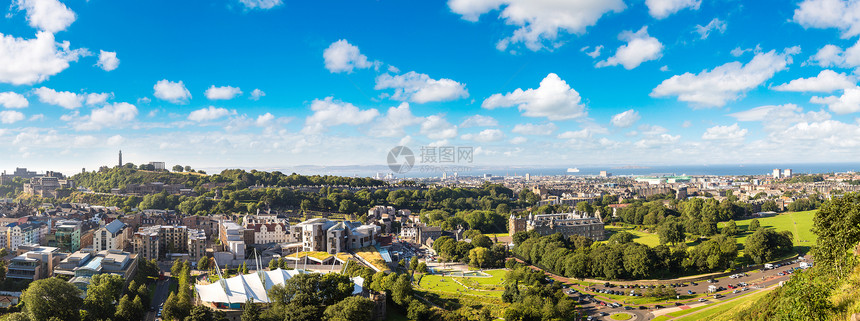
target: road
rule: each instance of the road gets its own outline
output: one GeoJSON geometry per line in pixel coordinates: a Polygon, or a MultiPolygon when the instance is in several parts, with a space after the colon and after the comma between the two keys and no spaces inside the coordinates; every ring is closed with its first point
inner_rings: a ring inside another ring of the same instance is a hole
{"type": "Polygon", "coordinates": [[[166,300],[169,294],[170,285],[171,279],[167,278],[163,281],[157,281],[155,290],[154,291],[149,310],[147,312],[145,320],[148,321],[153,321],[157,320],[157,312],[159,308],[166,300]]]}

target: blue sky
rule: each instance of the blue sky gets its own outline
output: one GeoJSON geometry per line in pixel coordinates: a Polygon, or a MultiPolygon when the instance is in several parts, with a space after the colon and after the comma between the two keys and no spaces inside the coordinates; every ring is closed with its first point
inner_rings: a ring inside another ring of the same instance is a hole
{"type": "Polygon", "coordinates": [[[857,159],[860,142],[860,87],[856,86],[860,56],[860,4],[856,1],[818,0],[790,1],[600,0],[545,1],[541,0],[347,1],[235,0],[196,1],[11,0],[0,23],[0,151],[0,168],[11,170],[16,166],[71,171],[114,163],[116,151],[122,148],[126,162],[162,161],[201,168],[250,167],[268,169],[304,165],[382,165],[393,146],[470,146],[475,148],[475,164],[495,166],[517,165],[564,166],[850,162],[857,159]]]}

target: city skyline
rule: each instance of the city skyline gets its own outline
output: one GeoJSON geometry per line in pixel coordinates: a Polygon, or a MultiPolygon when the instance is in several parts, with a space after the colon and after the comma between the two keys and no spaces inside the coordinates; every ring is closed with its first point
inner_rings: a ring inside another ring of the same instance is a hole
{"type": "Polygon", "coordinates": [[[860,132],[857,76],[860,24],[849,17],[860,8],[859,4],[825,0],[809,0],[786,3],[671,1],[573,1],[561,4],[517,0],[398,3],[368,1],[309,3],[275,0],[223,0],[204,4],[163,2],[130,3],[14,0],[0,24],[0,139],[4,139],[2,168],[28,167],[72,173],[114,163],[119,149],[126,160],[137,164],[158,161],[201,168],[286,168],[307,165],[339,166],[386,165],[386,154],[394,146],[465,146],[474,148],[474,166],[530,165],[575,167],[602,164],[659,165],[841,163],[859,159],[860,132]]]}

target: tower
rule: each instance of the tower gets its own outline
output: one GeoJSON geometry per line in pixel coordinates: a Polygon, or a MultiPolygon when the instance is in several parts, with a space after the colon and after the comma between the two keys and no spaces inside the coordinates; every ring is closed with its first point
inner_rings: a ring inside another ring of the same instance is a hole
{"type": "Polygon", "coordinates": [[[122,153],[120,149],[119,153],[119,157],[118,162],[119,160],[118,167],[122,167],[123,166],[122,159],[122,153]]]}

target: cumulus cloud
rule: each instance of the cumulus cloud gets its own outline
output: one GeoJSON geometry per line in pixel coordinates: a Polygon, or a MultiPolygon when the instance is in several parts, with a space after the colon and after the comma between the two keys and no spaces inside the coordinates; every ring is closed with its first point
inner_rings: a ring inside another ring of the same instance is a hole
{"type": "Polygon", "coordinates": [[[432,115],[425,118],[421,125],[420,133],[431,139],[442,140],[453,138],[457,136],[457,126],[451,124],[443,117],[439,115],[432,115]]]}
{"type": "Polygon", "coordinates": [[[622,128],[626,128],[631,126],[640,119],[639,113],[632,109],[631,109],[615,115],[611,118],[611,124],[616,127],[622,128]]]}
{"type": "Polygon", "coordinates": [[[651,92],[649,96],[656,97],[677,96],[677,100],[692,103],[694,107],[716,107],[723,106],[729,101],[736,100],[742,96],[749,90],[753,89],[772,77],[776,72],[784,70],[792,61],[792,55],[799,52],[799,47],[788,48],[782,53],[777,53],[774,49],[769,52],[756,54],[752,60],[746,64],[738,62],[730,62],[710,70],[703,71],[698,74],[686,73],[666,79],[651,92]]]}
{"type": "Polygon", "coordinates": [[[375,62],[369,61],[365,55],[361,54],[359,48],[351,44],[346,39],[340,39],[332,44],[324,50],[323,55],[326,69],[333,73],[341,73],[343,72],[350,73],[355,69],[364,69],[378,66],[380,62],[375,62]]]}
{"type": "Polygon", "coordinates": [[[673,136],[669,134],[661,134],[659,135],[651,136],[642,139],[634,143],[635,147],[647,149],[649,148],[653,148],[676,144],[680,141],[680,135],[673,136]]]}
{"type": "Polygon", "coordinates": [[[721,20],[717,18],[713,18],[706,26],[698,25],[695,28],[695,32],[699,34],[701,39],[707,39],[712,31],[717,31],[721,33],[725,32],[727,26],[726,22],[721,20]]]}
{"type": "Polygon", "coordinates": [[[601,51],[604,47],[601,45],[597,45],[592,51],[588,51],[590,47],[589,46],[583,47],[580,51],[584,52],[585,54],[594,59],[595,59],[601,55],[601,51]]]}
{"type": "Polygon", "coordinates": [[[267,112],[267,113],[258,116],[255,122],[256,125],[261,127],[265,127],[271,124],[272,122],[275,118],[272,114],[267,112]]]}
{"type": "Polygon", "coordinates": [[[251,10],[257,9],[260,10],[266,10],[274,8],[279,6],[283,4],[283,0],[239,0],[240,3],[245,6],[246,9],[251,10]]]}
{"type": "Polygon", "coordinates": [[[22,113],[18,111],[6,110],[2,110],[4,111],[0,111],[0,123],[7,124],[12,124],[14,123],[25,119],[25,115],[22,113]]]}
{"type": "Polygon", "coordinates": [[[469,140],[485,143],[492,142],[500,141],[505,137],[501,130],[497,129],[486,129],[478,133],[474,134],[471,133],[462,135],[460,139],[469,140]]]}
{"type": "Polygon", "coordinates": [[[544,47],[547,42],[554,46],[559,45],[556,41],[560,31],[570,33],[581,34],[585,32],[587,27],[594,26],[602,16],[610,12],[621,12],[627,7],[622,0],[590,0],[568,1],[522,0],[451,0],[447,2],[452,12],[460,15],[464,19],[470,21],[477,21],[481,15],[502,8],[499,14],[499,18],[504,20],[506,24],[520,27],[511,35],[499,41],[496,47],[500,50],[506,50],[509,45],[521,43],[531,50],[536,51],[544,47]]]}
{"type": "Polygon", "coordinates": [[[5,108],[15,109],[20,108],[25,108],[29,106],[29,103],[25,96],[14,92],[2,92],[0,95],[0,104],[5,108]]]}
{"type": "Polygon", "coordinates": [[[702,0],[646,0],[645,2],[651,16],[658,19],[662,19],[683,9],[690,8],[694,10],[698,10],[702,0]]]}
{"type": "Polygon", "coordinates": [[[254,100],[258,100],[262,97],[266,95],[262,90],[258,89],[254,89],[251,93],[249,99],[254,100]]]}
{"type": "Polygon", "coordinates": [[[635,33],[631,31],[624,31],[619,35],[619,39],[627,42],[627,44],[620,46],[616,51],[615,55],[597,63],[595,67],[615,66],[621,64],[624,68],[629,70],[638,67],[642,62],[659,59],[662,55],[663,45],[655,38],[648,35],[647,27],[643,27],[635,33]]]}
{"type": "Polygon", "coordinates": [[[794,104],[786,104],[784,105],[769,105],[757,107],[747,110],[733,113],[728,115],[739,121],[746,122],[761,122],[766,130],[772,131],[786,128],[798,122],[818,122],[830,119],[830,114],[824,111],[814,111],[804,112],[804,109],[794,104]]]}
{"type": "Polygon", "coordinates": [[[525,135],[535,135],[542,136],[551,135],[557,129],[556,125],[552,123],[538,124],[528,123],[523,124],[516,124],[512,130],[513,133],[517,133],[525,135]]]}
{"type": "Polygon", "coordinates": [[[44,87],[39,87],[41,88],[34,89],[34,93],[39,97],[39,101],[43,103],[59,106],[68,109],[75,109],[81,107],[86,99],[86,95],[80,95],[72,92],[64,91],[56,91],[52,89],[44,87]]]}
{"type": "Polygon", "coordinates": [[[88,147],[96,144],[97,140],[97,138],[93,136],[89,135],[82,135],[80,136],[76,136],[74,139],[74,145],[78,147],[88,147]]]}
{"type": "Polygon", "coordinates": [[[805,0],[800,3],[794,13],[793,20],[805,28],[822,28],[820,29],[835,28],[841,30],[843,38],[849,38],[860,34],[860,2],[855,1],[833,0],[805,0]]]}
{"type": "Polygon", "coordinates": [[[243,94],[239,87],[226,86],[216,87],[213,85],[205,91],[205,96],[210,100],[228,100],[233,99],[235,96],[243,94]]]}
{"type": "Polygon", "coordinates": [[[75,13],[62,3],[56,0],[15,0],[12,5],[20,11],[25,11],[28,22],[30,26],[47,32],[54,33],[65,30],[77,19],[75,13]]]}
{"type": "Polygon", "coordinates": [[[824,67],[833,67],[852,68],[860,66],[860,39],[858,42],[844,50],[840,47],[830,44],[823,46],[816,54],[809,58],[808,63],[815,64],[824,67]]]}
{"type": "Polygon", "coordinates": [[[69,67],[69,63],[76,61],[82,56],[90,55],[86,49],[70,49],[70,42],[56,43],[53,33],[42,31],[36,34],[36,38],[32,39],[17,38],[13,36],[0,34],[0,82],[18,85],[29,85],[47,80],[50,77],[59,73],[69,67]]]}
{"type": "Polygon", "coordinates": [[[404,128],[412,125],[416,125],[422,122],[423,118],[414,116],[408,103],[405,102],[396,107],[390,107],[383,118],[379,121],[375,123],[372,129],[372,133],[378,136],[387,137],[395,137],[404,136],[405,134],[404,128]]]}
{"type": "Polygon", "coordinates": [[[89,115],[78,118],[68,117],[63,117],[64,120],[68,120],[73,123],[73,127],[77,130],[98,130],[105,127],[122,127],[134,120],[138,113],[136,106],[123,102],[108,104],[102,108],[93,109],[89,115]]]}
{"type": "Polygon", "coordinates": [[[108,99],[112,97],[112,94],[106,93],[90,93],[85,96],[85,103],[88,105],[99,105],[105,103],[108,99]]]}
{"type": "Polygon", "coordinates": [[[106,71],[111,71],[117,69],[120,61],[117,57],[116,52],[112,52],[100,50],[98,61],[96,65],[106,71]]]}
{"type": "Polygon", "coordinates": [[[192,97],[182,81],[174,82],[164,79],[157,82],[154,86],[154,97],[171,102],[175,104],[186,104],[192,97]]]}
{"type": "Polygon", "coordinates": [[[702,139],[709,140],[736,140],[743,139],[746,135],[748,131],[747,129],[740,128],[736,122],[735,124],[728,126],[715,126],[707,129],[705,133],[703,134],[702,139]]]}
{"type": "Polygon", "coordinates": [[[829,96],[825,97],[813,96],[809,101],[813,103],[827,105],[832,112],[839,114],[844,114],[860,112],[860,87],[846,88],[841,96],[829,96]]]}
{"type": "Polygon", "coordinates": [[[475,115],[468,118],[462,122],[460,126],[461,128],[478,127],[489,127],[498,125],[498,121],[494,118],[490,116],[475,115]]]}
{"type": "Polygon", "coordinates": [[[512,144],[517,145],[522,144],[527,142],[528,140],[527,138],[520,136],[517,136],[508,141],[512,144]]]}
{"type": "Polygon", "coordinates": [[[210,107],[200,109],[193,111],[189,114],[188,119],[189,120],[197,122],[202,122],[215,120],[232,114],[229,110],[212,106],[208,106],[210,107]]]}
{"type": "Polygon", "coordinates": [[[113,146],[119,145],[123,143],[125,140],[123,136],[119,135],[113,135],[107,139],[107,144],[113,146]]]}
{"type": "Polygon", "coordinates": [[[816,77],[794,79],[788,83],[783,84],[773,87],[774,90],[781,91],[808,92],[830,92],[841,89],[851,88],[856,86],[856,77],[847,75],[844,73],[837,73],[831,70],[822,70],[816,77]]]}
{"type": "Polygon", "coordinates": [[[328,97],[323,100],[315,99],[311,104],[311,109],[314,113],[306,118],[304,127],[302,132],[308,134],[319,134],[329,127],[343,124],[354,125],[365,124],[370,122],[379,115],[379,111],[375,109],[362,110],[350,103],[334,100],[333,97],[328,97]]]}
{"type": "Polygon", "coordinates": [[[412,71],[405,74],[393,76],[387,73],[377,77],[375,90],[392,89],[396,90],[390,98],[398,100],[420,103],[432,102],[449,101],[461,98],[468,98],[469,94],[464,84],[448,79],[443,78],[438,80],[430,78],[429,75],[418,73],[412,71]]]}
{"type": "Polygon", "coordinates": [[[482,107],[488,109],[517,106],[524,116],[531,117],[545,117],[551,120],[558,120],[579,118],[587,116],[584,104],[582,104],[580,94],[554,73],[549,73],[541,82],[539,88],[523,90],[519,88],[512,92],[505,94],[497,93],[483,101],[482,107]]]}

